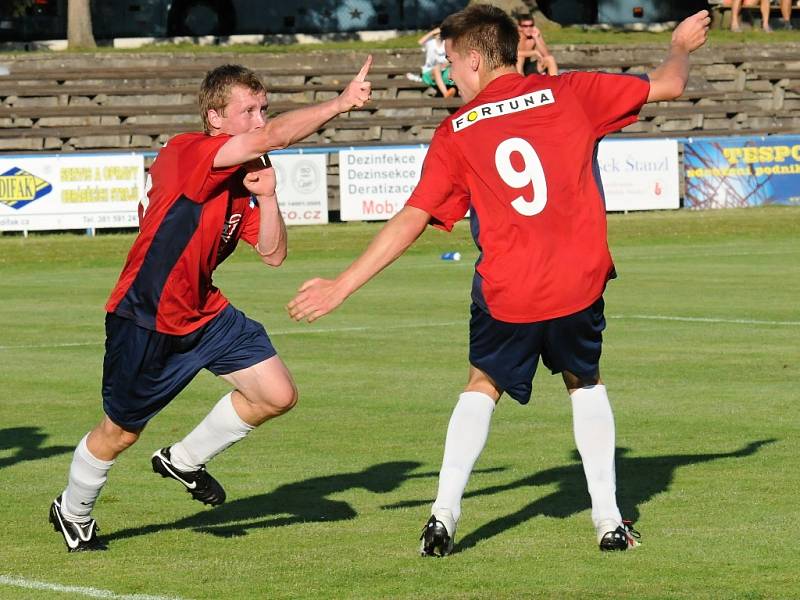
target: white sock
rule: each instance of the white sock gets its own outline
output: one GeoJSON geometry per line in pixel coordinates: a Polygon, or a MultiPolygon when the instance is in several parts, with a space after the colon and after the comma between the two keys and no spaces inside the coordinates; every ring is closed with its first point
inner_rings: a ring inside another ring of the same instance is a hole
{"type": "Polygon", "coordinates": [[[464,392],[459,397],[450,419],[446,438],[442,465],[439,476],[437,496],[431,511],[436,518],[444,523],[449,533],[453,535],[461,513],[461,500],[473,467],[484,447],[488,436],[491,419],[495,406],[494,400],[486,394],[479,392],[464,392]]]}
{"type": "Polygon", "coordinates": [[[621,523],[621,517],[616,500],[616,490],[614,456],[615,450],[615,428],[613,415],[605,385],[595,385],[577,389],[571,394],[575,442],[582,459],[588,490],[591,498],[593,523],[596,528],[611,522],[615,524],[612,529],[621,523]]]}
{"type": "Polygon", "coordinates": [[[91,454],[87,446],[88,433],[81,440],[76,448],[70,468],[67,487],[62,495],[61,510],[65,518],[71,521],[82,523],[89,521],[91,512],[100,493],[107,480],[107,475],[114,461],[102,461],[91,454]]]}
{"type": "Polygon", "coordinates": [[[231,399],[231,392],[222,397],[200,424],[182,440],[170,448],[171,461],[179,470],[190,471],[196,470],[209,461],[218,454],[243,438],[255,428],[242,420],[236,412],[231,399]]]}

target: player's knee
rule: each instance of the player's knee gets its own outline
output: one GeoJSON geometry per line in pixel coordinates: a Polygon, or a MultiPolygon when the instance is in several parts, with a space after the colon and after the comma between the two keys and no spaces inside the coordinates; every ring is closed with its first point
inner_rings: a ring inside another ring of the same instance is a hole
{"type": "Polygon", "coordinates": [[[273,406],[278,413],[279,414],[283,414],[289,411],[298,403],[299,395],[296,386],[291,382],[281,390],[272,400],[273,406]]]}
{"type": "Polygon", "coordinates": [[[289,411],[297,404],[298,398],[298,392],[296,387],[291,380],[282,382],[280,385],[272,385],[262,391],[255,403],[259,405],[262,411],[265,415],[276,416],[281,415],[289,411]]]}
{"type": "Polygon", "coordinates": [[[130,431],[122,430],[117,439],[118,449],[121,451],[126,449],[133,445],[138,440],[140,436],[140,432],[134,432],[130,431]]]}
{"type": "Polygon", "coordinates": [[[96,441],[101,449],[112,452],[115,456],[133,445],[140,437],[140,431],[135,431],[127,430],[107,420],[97,432],[99,436],[96,441]]]}

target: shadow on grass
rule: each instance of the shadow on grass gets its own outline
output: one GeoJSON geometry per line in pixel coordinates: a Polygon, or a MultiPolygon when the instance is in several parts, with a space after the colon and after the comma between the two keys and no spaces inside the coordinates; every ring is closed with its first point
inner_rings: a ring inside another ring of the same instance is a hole
{"type": "MultiPolygon", "coordinates": [[[[480,542],[502,533],[536,516],[565,518],[591,508],[582,466],[578,454],[574,451],[572,464],[545,470],[530,476],[504,484],[471,491],[465,494],[465,498],[488,496],[523,487],[548,486],[558,486],[555,491],[534,501],[517,511],[489,522],[469,533],[456,543],[455,552],[471,549],[480,542]]],[[[618,503],[623,517],[635,522],[639,516],[639,505],[670,488],[676,470],[680,467],[729,458],[741,458],[751,456],[763,446],[777,441],[771,438],[750,443],[738,450],[725,453],[688,454],[648,457],[628,457],[628,448],[618,448],[616,459],[618,478],[618,503]]],[[[426,500],[397,503],[383,508],[395,508],[416,506],[427,504],[426,500]]]]}
{"type": "Polygon", "coordinates": [[[10,450],[17,450],[10,456],[0,459],[0,469],[14,465],[20,462],[38,460],[61,454],[73,452],[74,446],[59,446],[41,447],[48,435],[42,432],[40,427],[17,427],[15,428],[0,429],[0,453],[10,450]]]}
{"type": "Polygon", "coordinates": [[[361,471],[312,478],[280,486],[271,492],[231,501],[211,510],[205,510],[175,522],[121,530],[103,537],[106,541],[129,538],[166,530],[190,529],[223,537],[243,536],[251,529],[277,527],[307,522],[329,522],[353,519],[358,514],[347,502],[330,499],[331,495],[353,489],[363,489],[375,493],[385,493],[395,490],[408,478],[435,477],[436,473],[411,474],[410,472],[420,466],[419,462],[397,461],[374,465],[361,471]]]}

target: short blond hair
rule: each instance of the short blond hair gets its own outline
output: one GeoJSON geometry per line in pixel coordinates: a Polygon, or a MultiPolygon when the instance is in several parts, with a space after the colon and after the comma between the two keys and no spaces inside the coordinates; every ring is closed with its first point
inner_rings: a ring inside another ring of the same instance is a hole
{"type": "Polygon", "coordinates": [[[211,109],[221,113],[229,101],[233,87],[238,86],[244,87],[255,93],[266,93],[266,89],[260,78],[250,69],[240,65],[226,64],[209,71],[201,84],[198,99],[202,121],[205,133],[211,133],[211,128],[208,118],[208,113],[211,109]]]}

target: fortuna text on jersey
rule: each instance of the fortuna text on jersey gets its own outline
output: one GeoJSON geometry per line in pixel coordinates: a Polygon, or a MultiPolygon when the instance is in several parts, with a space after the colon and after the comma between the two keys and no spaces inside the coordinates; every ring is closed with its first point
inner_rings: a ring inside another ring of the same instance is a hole
{"type": "Polygon", "coordinates": [[[555,102],[552,90],[548,88],[532,92],[512,98],[484,104],[477,106],[452,120],[453,131],[458,132],[484,119],[497,117],[532,109],[555,102]]]}

